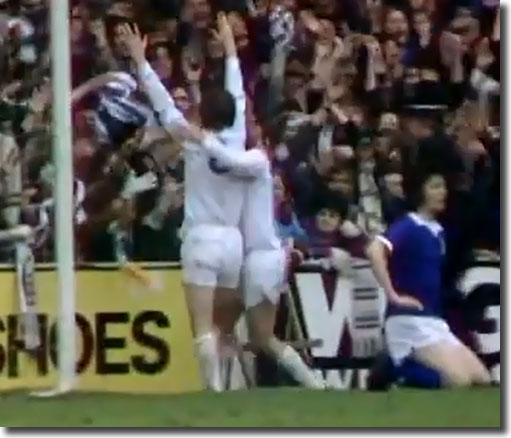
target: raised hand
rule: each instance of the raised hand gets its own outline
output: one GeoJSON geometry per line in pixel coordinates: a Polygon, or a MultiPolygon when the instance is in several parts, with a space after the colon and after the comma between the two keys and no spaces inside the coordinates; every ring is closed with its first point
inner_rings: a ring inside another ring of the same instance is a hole
{"type": "Polygon", "coordinates": [[[182,66],[183,72],[188,82],[192,84],[199,82],[202,74],[202,68],[199,62],[197,62],[190,56],[183,56],[182,61],[182,66]]]}
{"type": "Polygon", "coordinates": [[[304,10],[300,12],[300,19],[302,23],[305,27],[307,29],[314,34],[319,34],[321,31],[321,26],[319,21],[315,16],[310,10],[304,10]]]}
{"type": "Polygon", "coordinates": [[[123,42],[126,46],[128,50],[130,55],[134,62],[140,65],[145,62],[145,53],[147,46],[148,42],[147,35],[142,37],[139,28],[135,24],[133,28],[128,24],[124,24],[120,26],[120,35],[122,36],[123,42]]]}
{"type": "Polygon", "coordinates": [[[227,56],[232,56],[236,55],[236,46],[234,37],[233,32],[226,15],[224,12],[220,12],[217,16],[217,24],[218,32],[215,37],[222,41],[227,56]]]}
{"type": "Polygon", "coordinates": [[[157,187],[158,180],[156,175],[152,172],[148,172],[145,174],[140,176],[136,176],[132,170],[128,176],[121,194],[121,199],[132,199],[136,195],[153,189],[157,187]]]}
{"type": "Polygon", "coordinates": [[[492,52],[491,52],[488,38],[484,38],[477,46],[476,51],[476,65],[479,69],[484,71],[494,62],[495,58],[492,52]]]}
{"type": "Polygon", "coordinates": [[[463,46],[462,41],[460,36],[451,32],[444,31],[440,38],[440,52],[444,66],[451,67],[459,59],[463,52],[463,46]]]}
{"type": "Polygon", "coordinates": [[[377,40],[373,40],[373,41],[366,43],[367,51],[368,49],[368,55],[372,58],[374,70],[376,74],[384,74],[386,71],[386,67],[383,56],[380,44],[377,40]]]}

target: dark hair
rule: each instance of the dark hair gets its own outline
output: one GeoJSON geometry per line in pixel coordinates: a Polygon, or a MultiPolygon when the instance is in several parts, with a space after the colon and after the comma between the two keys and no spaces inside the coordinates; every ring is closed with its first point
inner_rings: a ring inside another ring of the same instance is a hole
{"type": "Polygon", "coordinates": [[[108,9],[110,4],[107,0],[87,0],[86,5],[90,13],[92,19],[97,19],[106,17],[108,9]]]}
{"type": "Polygon", "coordinates": [[[412,18],[417,15],[425,15],[429,18],[432,16],[427,8],[428,7],[421,6],[421,7],[415,10],[411,10],[410,13],[410,18],[412,18]]]}
{"type": "Polygon", "coordinates": [[[235,104],[234,97],[227,91],[219,87],[214,87],[214,88],[207,90],[202,97],[199,110],[202,123],[202,126],[207,129],[215,131],[220,131],[233,125],[235,117],[235,104]]]}
{"type": "Polygon", "coordinates": [[[169,57],[173,62],[175,61],[173,55],[176,51],[176,48],[171,44],[163,41],[159,41],[148,46],[147,53],[146,57],[150,62],[155,60],[156,58],[157,53],[158,49],[162,48],[168,51],[169,57]]]}
{"type": "Polygon", "coordinates": [[[444,170],[437,166],[421,166],[407,172],[403,183],[403,187],[408,208],[412,210],[417,210],[424,201],[424,186],[429,179],[434,176],[440,176],[446,178],[444,170]]]}
{"type": "Polygon", "coordinates": [[[287,113],[281,113],[276,117],[270,120],[262,120],[261,126],[262,126],[264,136],[269,140],[271,147],[274,147],[283,141],[286,130],[289,117],[287,113]]]}
{"type": "MultiPolygon", "coordinates": [[[[402,112],[403,116],[415,119],[423,123],[428,125],[431,129],[435,129],[443,123],[444,108],[440,105],[432,104],[430,108],[422,108],[415,105],[411,105],[405,106],[402,112]]],[[[426,90],[423,88],[419,91],[424,95],[426,90]]]]}
{"type": "Polygon", "coordinates": [[[315,203],[314,214],[317,215],[321,210],[326,209],[333,211],[339,214],[342,220],[346,219],[348,214],[349,203],[343,195],[334,191],[330,190],[324,190],[317,198],[315,203]]]}
{"type": "Polygon", "coordinates": [[[183,3],[181,2],[172,1],[166,0],[152,0],[148,3],[152,6],[151,7],[159,17],[160,19],[179,18],[179,3],[183,3]]]}
{"type": "Polygon", "coordinates": [[[111,145],[115,151],[122,147],[122,145],[133,137],[140,128],[141,127],[137,124],[129,122],[127,123],[122,123],[115,125],[115,128],[111,130],[110,135],[111,145]]]}
{"type": "Polygon", "coordinates": [[[383,177],[387,175],[394,174],[402,174],[403,172],[401,164],[397,162],[391,161],[389,159],[385,160],[382,160],[378,163],[377,168],[377,173],[381,176],[383,177]]]}

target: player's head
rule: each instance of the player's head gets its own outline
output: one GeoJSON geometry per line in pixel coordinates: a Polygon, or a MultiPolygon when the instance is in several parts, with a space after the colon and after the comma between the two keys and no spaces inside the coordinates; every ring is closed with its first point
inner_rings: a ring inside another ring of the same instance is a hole
{"type": "Polygon", "coordinates": [[[234,124],[235,114],[235,104],[234,97],[227,91],[219,87],[215,87],[203,93],[199,110],[203,128],[213,131],[220,131],[230,127],[234,124]]]}
{"type": "Polygon", "coordinates": [[[421,169],[416,172],[409,183],[407,195],[413,209],[426,212],[432,215],[437,215],[443,212],[445,208],[448,194],[446,180],[444,174],[440,170],[430,169],[421,169]]]}

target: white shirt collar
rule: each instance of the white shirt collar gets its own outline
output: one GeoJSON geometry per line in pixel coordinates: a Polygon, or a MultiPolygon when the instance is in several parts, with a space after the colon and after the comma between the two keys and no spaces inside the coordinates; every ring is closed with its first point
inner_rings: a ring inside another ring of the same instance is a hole
{"type": "Polygon", "coordinates": [[[427,227],[435,236],[437,236],[443,231],[443,227],[436,221],[432,220],[428,220],[413,212],[414,213],[409,213],[409,217],[416,223],[423,226],[427,227]]]}

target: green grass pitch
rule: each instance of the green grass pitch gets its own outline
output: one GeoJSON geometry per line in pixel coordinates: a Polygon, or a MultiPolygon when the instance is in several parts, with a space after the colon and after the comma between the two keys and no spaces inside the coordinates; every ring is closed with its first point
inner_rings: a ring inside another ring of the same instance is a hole
{"type": "Polygon", "coordinates": [[[239,427],[445,427],[500,427],[500,388],[433,391],[395,389],[386,393],[332,391],[317,392],[294,388],[277,388],[230,392],[219,394],[206,392],[182,395],[154,396],[76,393],[53,399],[34,399],[23,393],[9,393],[0,395],[0,426],[9,427],[239,427]]]}

